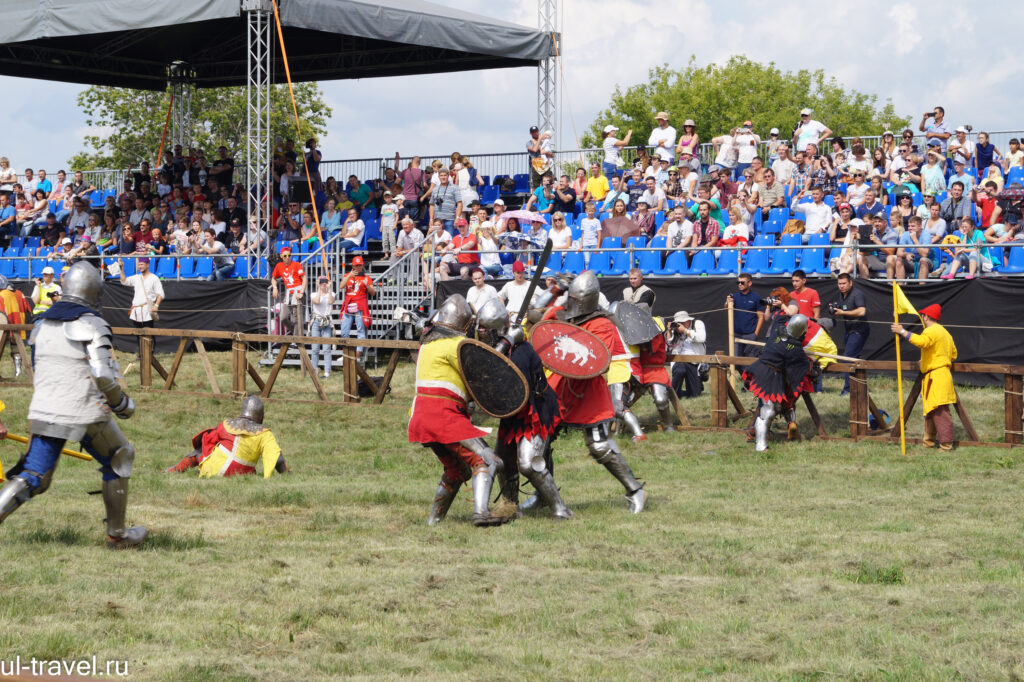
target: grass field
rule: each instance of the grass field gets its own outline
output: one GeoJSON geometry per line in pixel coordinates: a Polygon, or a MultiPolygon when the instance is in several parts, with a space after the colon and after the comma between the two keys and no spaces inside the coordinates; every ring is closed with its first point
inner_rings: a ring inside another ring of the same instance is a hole
{"type": "MultiPolygon", "coordinates": [[[[445,523],[430,529],[424,523],[441,467],[430,452],[405,440],[411,366],[403,364],[384,407],[330,407],[270,400],[266,413],[294,471],[285,477],[199,481],[196,476],[159,473],[186,453],[191,434],[237,412],[238,402],[133,390],[139,411],[123,428],[138,448],[128,521],[148,525],[152,538],[141,552],[109,553],[102,548],[102,508],[94,466],[65,458],[49,492],[26,505],[0,527],[0,657],[128,659],[130,680],[285,680],[413,677],[419,679],[883,679],[888,680],[1019,679],[1024,676],[1022,450],[970,448],[942,453],[869,442],[773,442],[769,452],[757,455],[738,433],[653,433],[648,444],[623,446],[627,458],[651,495],[647,512],[630,516],[619,485],[588,457],[578,434],[556,443],[556,478],[576,519],[559,525],[535,515],[492,530],[471,527],[468,494],[461,493],[445,523]]],[[[1002,391],[974,389],[961,392],[982,437],[1001,438],[1002,391]]],[[[3,419],[12,432],[23,432],[30,390],[5,386],[3,419]]],[[[818,406],[838,434],[849,412],[833,378],[818,406]]],[[[312,390],[293,369],[283,372],[275,394],[312,399],[312,390]]],[[[188,357],[179,384],[185,390],[208,391],[198,360],[188,357]]],[[[882,408],[895,415],[893,382],[872,380],[872,392],[882,408]]],[[[230,386],[227,354],[214,354],[222,386],[230,386]]],[[[707,397],[683,404],[706,424],[707,397]]],[[[0,451],[5,467],[14,463],[18,450],[10,443],[0,451]]],[[[655,416],[647,398],[637,406],[642,419],[655,416]]],[[[919,406],[910,433],[922,430],[919,406]]],[[[801,407],[801,431],[813,433],[801,407]]],[[[327,391],[339,395],[340,375],[327,391]]]]}

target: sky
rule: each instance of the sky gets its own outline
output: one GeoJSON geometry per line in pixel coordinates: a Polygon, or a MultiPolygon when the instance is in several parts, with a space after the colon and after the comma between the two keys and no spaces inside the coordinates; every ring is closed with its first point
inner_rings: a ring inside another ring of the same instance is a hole
{"type": "MultiPolygon", "coordinates": [[[[1020,87],[1019,40],[1011,38],[1024,22],[1024,4],[1018,0],[995,0],[985,3],[920,3],[886,0],[828,3],[780,3],[763,0],[561,0],[564,87],[557,140],[559,149],[575,148],[575,141],[607,105],[616,85],[625,88],[645,80],[649,67],[663,63],[683,69],[694,55],[698,64],[721,63],[736,53],[761,62],[773,61],[784,71],[821,68],[845,87],[892,99],[899,115],[910,115],[916,126],[921,113],[937,105],[945,106],[948,123],[995,131],[1024,129],[1024,89],[1020,87]]],[[[446,156],[455,149],[469,155],[522,150],[537,113],[535,67],[433,75],[329,82],[320,84],[333,113],[321,145],[325,160],[411,155],[446,156]]],[[[81,85],[0,77],[0,87],[6,93],[0,150],[20,173],[27,166],[55,171],[82,147],[86,119],[74,101],[81,85]]],[[[537,26],[537,0],[438,0],[442,4],[528,26],[537,26]]],[[[675,121],[687,118],[687,112],[669,112],[675,121]]],[[[882,131],[836,131],[851,134],[876,134],[882,131]]]]}

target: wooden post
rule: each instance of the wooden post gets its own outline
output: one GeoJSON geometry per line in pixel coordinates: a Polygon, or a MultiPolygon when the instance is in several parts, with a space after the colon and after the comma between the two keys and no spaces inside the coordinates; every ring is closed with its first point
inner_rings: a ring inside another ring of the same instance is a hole
{"type": "MultiPolygon", "coordinates": [[[[728,349],[729,355],[736,356],[738,355],[735,343],[734,318],[734,305],[731,295],[727,299],[727,318],[728,340],[728,349]]],[[[735,388],[736,378],[736,371],[735,366],[730,365],[729,374],[729,381],[730,387],[735,388]]]]}
{"type": "Polygon", "coordinates": [[[1019,444],[1024,442],[1022,411],[1024,411],[1024,400],[1022,400],[1022,386],[1024,386],[1024,380],[1020,374],[1007,373],[1005,377],[1004,394],[1004,441],[1011,444],[1019,444]]]}
{"type": "Polygon", "coordinates": [[[674,389],[670,386],[668,390],[669,396],[673,406],[673,408],[679,420],[681,426],[690,427],[691,423],[686,413],[680,403],[674,389]]]}
{"type": "Polygon", "coordinates": [[[858,440],[867,434],[867,412],[868,392],[866,380],[866,370],[862,368],[851,369],[849,397],[850,401],[850,434],[853,439],[858,440]]]}
{"type": "Polygon", "coordinates": [[[358,377],[356,367],[357,360],[355,347],[346,345],[342,350],[343,356],[344,402],[359,402],[358,389],[358,377]]]}
{"type": "Polygon", "coordinates": [[[281,368],[287,352],[288,346],[285,342],[278,347],[278,354],[273,365],[269,376],[262,391],[262,397],[265,398],[269,397],[281,368]]]}
{"type": "MultiPolygon", "coordinates": [[[[712,378],[711,413],[711,426],[723,428],[728,426],[728,416],[727,412],[728,394],[726,386],[728,383],[727,366],[720,362],[711,364],[712,378]]],[[[717,352],[715,356],[721,356],[722,352],[717,352]]]]}
{"type": "Polygon", "coordinates": [[[315,367],[312,366],[311,360],[306,349],[305,344],[299,344],[298,348],[300,356],[301,367],[308,373],[321,401],[327,401],[327,397],[319,380],[315,367]]]}
{"type": "Polygon", "coordinates": [[[165,382],[164,390],[169,390],[173,387],[176,375],[178,371],[185,352],[190,341],[190,339],[183,337],[180,340],[172,365],[165,382]]]}
{"type": "Polygon", "coordinates": [[[237,338],[232,340],[232,393],[237,397],[244,396],[246,391],[246,371],[248,364],[246,356],[246,343],[237,338]]]}
{"type": "Polygon", "coordinates": [[[379,406],[383,401],[386,394],[401,355],[402,351],[398,349],[394,349],[390,358],[383,378],[372,403],[379,406]]]}
{"type": "MultiPolygon", "coordinates": [[[[924,375],[919,373],[904,403],[903,410],[905,417],[909,417],[912,413],[912,411],[921,392],[924,375]]],[[[898,418],[891,432],[890,438],[894,440],[900,440],[903,430],[903,425],[898,418]]]]}
{"type": "Polygon", "coordinates": [[[149,336],[139,336],[140,346],[140,380],[142,388],[151,388],[152,384],[152,363],[154,339],[149,336]]]}
{"type": "Polygon", "coordinates": [[[218,382],[205,348],[203,341],[198,337],[193,340],[198,354],[199,355],[203,365],[212,390],[216,394],[221,394],[218,382]]]}

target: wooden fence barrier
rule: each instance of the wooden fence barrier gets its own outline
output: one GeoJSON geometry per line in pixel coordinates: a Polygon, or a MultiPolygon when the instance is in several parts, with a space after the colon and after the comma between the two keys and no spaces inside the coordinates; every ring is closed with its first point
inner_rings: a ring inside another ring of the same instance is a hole
{"type": "MultiPolygon", "coordinates": [[[[869,416],[873,416],[879,425],[886,425],[885,417],[868,392],[867,372],[895,372],[898,364],[893,361],[859,361],[854,363],[838,362],[831,364],[824,371],[831,374],[850,374],[849,438],[836,437],[828,433],[815,404],[813,394],[803,394],[802,398],[819,437],[824,439],[872,439],[898,442],[900,438],[900,424],[897,417],[893,426],[869,430],[869,416]]],[[[968,437],[960,445],[979,445],[1009,447],[1024,443],[1024,400],[1021,395],[1024,384],[1024,366],[1001,364],[969,363],[953,363],[952,372],[959,374],[1004,374],[1004,441],[982,441],[977,432],[962,402],[958,399],[954,407],[968,437]]],[[[730,356],[720,352],[713,355],[683,355],[669,356],[668,362],[709,363],[711,375],[710,429],[729,429],[731,423],[745,417],[753,417],[753,411],[745,407],[729,381],[728,375],[731,367],[745,367],[754,363],[757,358],[730,356]],[[728,408],[730,401],[738,412],[729,415],[728,408]]],[[[920,393],[923,377],[916,362],[902,362],[902,371],[917,377],[904,403],[904,413],[909,421],[920,393]]],[[[688,426],[684,424],[682,428],[708,428],[688,426]]],[[[910,443],[920,439],[908,439],[910,443]]]]}

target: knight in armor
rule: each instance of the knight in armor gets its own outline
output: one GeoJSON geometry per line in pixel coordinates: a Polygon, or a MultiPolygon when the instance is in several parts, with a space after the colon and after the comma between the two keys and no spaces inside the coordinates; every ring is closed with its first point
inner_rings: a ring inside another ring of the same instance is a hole
{"type": "MultiPolygon", "coordinates": [[[[0,274],[0,310],[6,323],[13,324],[25,324],[28,320],[27,314],[32,311],[31,302],[4,276],[0,274]]],[[[10,347],[16,378],[22,374],[22,359],[13,340],[10,340],[10,347]]],[[[22,339],[26,339],[25,332],[14,332],[20,334],[22,339]]]]}
{"type": "Polygon", "coordinates": [[[811,377],[811,361],[804,352],[804,341],[808,328],[808,318],[801,314],[794,314],[783,324],[777,325],[777,333],[765,346],[757,361],[746,369],[742,375],[750,392],[760,400],[754,427],[755,448],[759,453],[767,450],[768,434],[774,417],[783,413],[788,421],[788,438],[793,441],[799,437],[795,415],[795,402],[804,391],[813,391],[813,381],[811,377]]]}
{"type": "Polygon", "coordinates": [[[274,473],[287,473],[288,466],[272,431],[264,425],[264,405],[259,395],[249,395],[243,401],[240,416],[222,421],[218,426],[202,430],[191,439],[193,450],[177,464],[164,472],[183,473],[194,467],[198,467],[200,477],[205,478],[220,476],[227,477],[242,474],[255,474],[261,461],[263,478],[268,478],[274,473]]]}
{"type": "Polygon", "coordinates": [[[613,358],[617,355],[628,360],[624,363],[625,378],[613,373],[611,367],[606,375],[587,379],[572,379],[556,374],[550,375],[549,380],[563,407],[563,426],[583,429],[585,441],[590,455],[601,464],[624,486],[631,511],[637,514],[644,509],[647,495],[624,459],[609,427],[616,415],[608,385],[613,381],[621,383],[629,379],[628,356],[616,326],[609,318],[607,312],[599,309],[599,287],[597,278],[592,271],[585,271],[574,279],[569,286],[564,309],[558,316],[566,322],[577,325],[594,334],[607,345],[613,358]]]}
{"type": "Polygon", "coordinates": [[[601,332],[590,330],[601,338],[611,353],[611,362],[606,374],[606,378],[612,401],[617,427],[616,431],[621,432],[623,424],[629,428],[633,442],[642,442],[648,439],[634,413],[625,405],[630,395],[629,386],[631,375],[631,366],[634,356],[628,348],[617,325],[611,319],[619,302],[615,301],[611,303],[604,315],[611,325],[597,325],[601,332]]]}
{"type": "MultiPolygon", "coordinates": [[[[639,392],[650,392],[657,408],[664,432],[674,432],[674,416],[669,391],[671,391],[669,375],[666,369],[667,353],[667,342],[665,336],[665,325],[661,317],[651,317],[662,333],[655,336],[648,342],[627,346],[631,357],[630,367],[632,374],[631,390],[639,392]]],[[[645,303],[639,303],[638,307],[649,313],[645,303]]]]}
{"type": "Polygon", "coordinates": [[[548,446],[561,419],[561,409],[557,396],[548,383],[541,360],[531,344],[527,341],[521,327],[510,328],[508,312],[504,304],[498,299],[489,299],[477,312],[477,338],[509,357],[527,380],[529,395],[525,405],[517,414],[500,420],[496,449],[504,467],[502,482],[502,499],[514,508],[518,507],[519,473],[523,474],[536,490],[539,500],[548,506],[554,518],[559,520],[571,518],[572,513],[563,502],[554,481],[548,446]]]}
{"type": "Polygon", "coordinates": [[[436,491],[428,522],[431,526],[444,519],[460,487],[467,481],[472,481],[474,504],[473,524],[477,526],[497,525],[511,519],[492,514],[488,505],[494,479],[503,467],[502,461],[482,439],[488,432],[473,425],[470,420],[467,402],[467,390],[461,375],[457,351],[459,342],[465,338],[473,322],[473,311],[462,295],[456,294],[449,297],[434,313],[425,326],[416,367],[416,393],[410,412],[408,435],[410,443],[420,443],[431,449],[442,463],[444,470],[436,491]]]}
{"type": "Polygon", "coordinates": [[[128,486],[135,452],[111,416],[126,419],[132,416],[136,405],[119,385],[119,368],[111,353],[112,337],[109,325],[97,312],[103,282],[99,270],[84,262],[70,266],[63,278],[63,297],[37,319],[29,341],[33,346],[34,391],[28,414],[31,438],[28,451],[7,474],[8,481],[0,491],[0,523],[31,498],[47,491],[66,440],[76,440],[100,464],[102,476],[102,496],[106,512],[106,546],[115,549],[134,547],[143,543],[149,532],[143,527],[127,527],[125,522],[128,486]]]}

